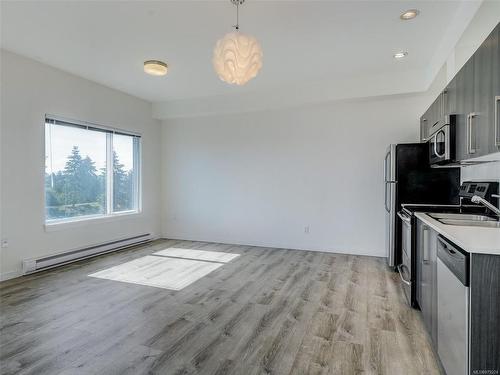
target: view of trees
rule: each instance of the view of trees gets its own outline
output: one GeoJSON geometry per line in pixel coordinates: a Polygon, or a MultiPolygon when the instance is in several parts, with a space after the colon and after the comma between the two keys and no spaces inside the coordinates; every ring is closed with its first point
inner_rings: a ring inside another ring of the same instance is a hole
{"type": "MultiPolygon", "coordinates": [[[[78,147],[74,146],[66,162],[64,170],[45,175],[47,219],[54,219],[87,215],[104,214],[106,210],[106,168],[96,169],[94,161],[88,156],[82,157],[78,147]]],[[[132,170],[126,170],[120,162],[117,154],[113,151],[113,208],[114,212],[134,209],[134,176],[132,170]]]]}

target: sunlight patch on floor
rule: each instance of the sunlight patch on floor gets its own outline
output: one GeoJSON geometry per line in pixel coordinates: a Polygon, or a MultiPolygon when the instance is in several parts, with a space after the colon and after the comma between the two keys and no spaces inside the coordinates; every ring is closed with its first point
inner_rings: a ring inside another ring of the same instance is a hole
{"type": "Polygon", "coordinates": [[[240,256],[239,254],[219,252],[202,250],[179,248],[172,247],[153,253],[153,255],[188,259],[209,261],[214,262],[226,263],[240,256]]]}
{"type": "Polygon", "coordinates": [[[149,286],[178,291],[184,288],[222,266],[226,263],[238,257],[240,254],[207,251],[190,249],[172,248],[168,248],[147,256],[143,257],[99,271],[87,276],[103,279],[149,286]]]}

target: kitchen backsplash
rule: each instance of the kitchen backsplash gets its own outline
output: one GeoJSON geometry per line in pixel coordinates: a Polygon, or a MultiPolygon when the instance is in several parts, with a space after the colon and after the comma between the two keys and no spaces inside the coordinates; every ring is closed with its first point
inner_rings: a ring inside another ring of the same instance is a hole
{"type": "MultiPolygon", "coordinates": [[[[489,181],[494,180],[500,182],[500,160],[488,163],[464,166],[461,167],[461,181],[489,181]]],[[[494,155],[497,155],[500,157],[500,153],[494,155]]],[[[500,208],[500,201],[499,206],[500,208]]]]}
{"type": "Polygon", "coordinates": [[[466,166],[461,166],[461,181],[467,181],[482,180],[480,181],[489,180],[495,180],[500,181],[500,161],[481,164],[466,166]]]}

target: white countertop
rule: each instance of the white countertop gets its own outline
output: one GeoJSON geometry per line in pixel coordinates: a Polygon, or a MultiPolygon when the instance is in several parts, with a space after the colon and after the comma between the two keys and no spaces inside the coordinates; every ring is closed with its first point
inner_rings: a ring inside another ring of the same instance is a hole
{"type": "Polygon", "coordinates": [[[500,255],[500,228],[475,227],[471,226],[461,226],[444,224],[432,218],[428,215],[418,211],[415,216],[436,231],[463,249],[471,253],[500,255]]]}

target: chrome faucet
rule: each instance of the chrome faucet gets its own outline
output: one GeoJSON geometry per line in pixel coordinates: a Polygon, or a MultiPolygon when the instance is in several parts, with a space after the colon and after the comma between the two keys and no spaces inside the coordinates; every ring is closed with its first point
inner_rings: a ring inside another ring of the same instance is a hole
{"type": "Polygon", "coordinates": [[[492,204],[486,200],[476,195],[474,195],[471,199],[472,202],[477,204],[481,204],[486,207],[492,211],[498,216],[500,217],[500,209],[499,209],[492,204]]]}

